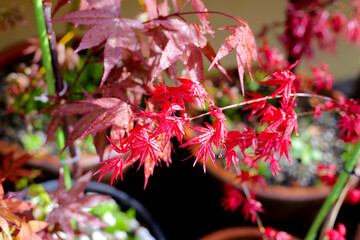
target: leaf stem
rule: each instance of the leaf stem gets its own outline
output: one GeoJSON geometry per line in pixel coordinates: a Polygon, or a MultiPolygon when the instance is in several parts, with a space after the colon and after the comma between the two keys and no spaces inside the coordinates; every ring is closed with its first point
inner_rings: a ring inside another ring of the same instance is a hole
{"type": "MultiPolygon", "coordinates": [[[[253,99],[230,105],[220,108],[220,110],[224,110],[238,107],[251,104],[254,103],[268,100],[272,99],[281,98],[284,96],[282,95],[276,95],[274,96],[268,96],[260,98],[254,99],[253,99]]],[[[308,93],[294,93],[289,95],[295,97],[299,97],[316,98],[321,99],[325,101],[336,101],[332,98],[328,97],[314,94],[308,93]]],[[[199,118],[206,116],[210,114],[210,112],[207,112],[190,118],[190,121],[199,118]]]]}
{"type": "Polygon", "coordinates": [[[320,228],[325,218],[333,205],[339,197],[341,193],[349,178],[349,173],[353,171],[357,163],[360,156],[360,139],[353,148],[352,153],[350,157],[345,164],[344,170],[340,174],[335,184],[330,193],[326,199],[317,215],[304,239],[305,240],[313,240],[315,239],[320,228]]]}
{"type": "Polygon", "coordinates": [[[49,95],[54,95],[55,93],[55,87],[53,82],[53,78],[54,78],[52,69],[49,43],[45,26],[45,18],[44,18],[42,2],[41,0],[33,0],[34,11],[35,13],[35,18],[37,27],[40,46],[42,53],[42,59],[43,65],[45,69],[45,76],[49,95]]]}

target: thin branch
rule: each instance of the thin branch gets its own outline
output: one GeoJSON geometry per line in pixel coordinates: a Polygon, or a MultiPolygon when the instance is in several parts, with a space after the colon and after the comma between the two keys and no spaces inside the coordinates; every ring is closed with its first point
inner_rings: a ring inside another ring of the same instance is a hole
{"type": "Polygon", "coordinates": [[[43,4],[43,8],[46,27],[51,55],[51,59],[53,70],[55,77],[55,86],[56,90],[58,93],[62,91],[64,87],[64,82],[62,74],[60,65],[58,61],[57,45],[56,36],[52,26],[51,19],[51,11],[52,3],[46,0],[43,4]]]}
{"type": "MultiPolygon", "coordinates": [[[[254,103],[268,100],[273,99],[281,98],[284,96],[282,95],[278,95],[274,96],[268,96],[261,98],[254,99],[230,105],[220,108],[220,110],[224,110],[238,107],[251,104],[254,103]]],[[[294,94],[290,94],[290,96],[297,97],[316,98],[321,99],[325,101],[335,101],[333,98],[319,95],[307,93],[296,93],[294,94]]],[[[190,121],[199,118],[206,116],[210,114],[210,112],[206,112],[206,113],[201,114],[191,118],[190,117],[190,121]]]]}
{"type": "MultiPolygon", "coordinates": [[[[250,191],[247,185],[243,182],[241,185],[241,187],[247,200],[250,201],[252,199],[251,196],[250,191]]],[[[261,219],[258,213],[256,213],[256,219],[257,225],[259,230],[262,234],[265,233],[265,229],[261,219]]],[[[234,162],[236,172],[238,176],[241,176],[241,172],[240,168],[238,164],[234,162]]]]}
{"type": "MultiPolygon", "coordinates": [[[[64,82],[60,65],[58,61],[57,47],[57,43],[55,33],[52,26],[51,19],[51,11],[52,5],[51,1],[48,1],[48,0],[43,2],[43,11],[48,39],[51,57],[52,66],[55,77],[55,86],[56,90],[58,93],[62,91],[63,91],[64,86],[64,82]]],[[[76,148],[75,147],[74,143],[72,143],[69,147],[70,156],[73,158],[77,156],[76,148]]],[[[67,137],[69,133],[69,128],[68,124],[64,123],[63,131],[65,135],[65,137],[67,137]]],[[[79,172],[79,163],[75,162],[73,165],[75,173],[79,172]]]]}

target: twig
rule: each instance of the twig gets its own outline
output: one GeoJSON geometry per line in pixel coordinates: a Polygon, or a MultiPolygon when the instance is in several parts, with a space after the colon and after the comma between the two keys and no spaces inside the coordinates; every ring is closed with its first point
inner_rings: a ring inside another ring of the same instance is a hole
{"type": "MultiPolygon", "coordinates": [[[[268,100],[272,99],[281,98],[284,96],[282,95],[277,95],[275,96],[268,96],[261,98],[254,99],[230,105],[220,108],[220,110],[224,110],[242,106],[254,103],[268,100]]],[[[293,93],[295,94],[290,94],[290,96],[297,97],[317,98],[321,99],[325,101],[336,101],[332,98],[328,97],[314,94],[306,93],[293,93]]],[[[201,114],[194,117],[190,118],[190,121],[195,119],[203,117],[210,114],[212,112],[207,112],[202,114],[201,114]]]]}
{"type": "MultiPolygon", "coordinates": [[[[251,196],[250,192],[247,185],[244,182],[243,184],[242,182],[241,187],[247,200],[250,201],[252,199],[251,196]]],[[[256,213],[256,219],[257,225],[259,230],[262,234],[265,233],[265,229],[261,219],[258,213],[256,213]]],[[[241,176],[241,171],[237,163],[234,162],[236,172],[238,176],[241,176]]]]}
{"type": "Polygon", "coordinates": [[[52,3],[48,1],[44,1],[43,8],[46,27],[47,35],[48,35],[50,51],[51,55],[51,59],[53,70],[55,77],[55,84],[56,90],[58,93],[62,91],[64,87],[64,82],[62,74],[60,65],[58,61],[57,44],[56,36],[52,26],[51,19],[51,11],[52,3]]]}

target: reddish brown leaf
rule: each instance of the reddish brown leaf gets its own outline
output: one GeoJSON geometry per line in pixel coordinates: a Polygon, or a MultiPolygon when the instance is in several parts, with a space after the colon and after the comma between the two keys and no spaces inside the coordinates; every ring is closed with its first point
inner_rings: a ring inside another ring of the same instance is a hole
{"type": "Polygon", "coordinates": [[[64,180],[63,171],[60,171],[59,183],[57,191],[52,193],[50,191],[49,195],[53,201],[58,207],[53,209],[48,215],[48,219],[49,223],[54,224],[58,223],[66,234],[68,239],[72,240],[74,237],[74,231],[71,224],[71,219],[75,219],[77,221],[87,225],[92,226],[105,227],[106,225],[98,218],[86,212],[81,210],[88,207],[93,207],[99,204],[109,198],[109,196],[93,194],[91,195],[84,195],[84,191],[90,180],[92,176],[92,172],[89,172],[76,180],[72,187],[69,191],[66,190],[64,180]]]}
{"type": "Polygon", "coordinates": [[[15,158],[14,156],[14,152],[9,152],[8,154],[4,155],[2,160],[2,164],[0,167],[0,180],[3,181],[7,180],[13,182],[17,182],[20,177],[38,176],[37,175],[39,174],[31,170],[20,168],[25,165],[32,156],[33,155],[27,154],[23,154],[15,158]]]}
{"type": "Polygon", "coordinates": [[[188,51],[185,52],[187,56],[186,57],[187,60],[186,61],[187,64],[185,65],[188,70],[189,74],[189,78],[193,80],[193,81],[200,82],[202,81],[204,77],[203,62],[201,54],[201,52],[198,48],[190,47],[189,46],[188,51]]]}
{"type": "Polygon", "coordinates": [[[60,126],[63,124],[64,118],[63,114],[59,113],[54,113],[49,123],[47,130],[47,134],[46,143],[52,138],[60,126]]]}
{"type": "MultiPolygon", "coordinates": [[[[202,51],[206,58],[211,62],[213,62],[216,56],[216,54],[214,50],[208,41],[207,44],[201,48],[202,51]]],[[[223,73],[226,78],[230,81],[232,81],[232,80],[228,74],[226,70],[220,63],[221,62],[215,62],[214,65],[221,73],[223,73]]]]}
{"type": "MultiPolygon", "coordinates": [[[[168,19],[166,20],[157,20],[156,22],[162,25],[168,31],[166,33],[169,39],[166,45],[164,50],[161,55],[159,62],[154,71],[151,78],[152,81],[164,70],[170,67],[177,60],[182,56],[183,57],[182,61],[186,67],[189,55],[190,54],[183,54],[185,49],[189,49],[190,52],[195,48],[201,48],[206,45],[207,41],[196,24],[192,24],[190,25],[178,19],[168,19]]],[[[201,62],[203,60],[198,58],[201,62]]]]}
{"type": "Polygon", "coordinates": [[[34,207],[33,205],[22,200],[17,199],[13,198],[2,199],[2,204],[6,206],[7,209],[13,213],[24,211],[28,210],[34,207]]]}
{"type": "Polygon", "coordinates": [[[98,45],[106,40],[104,55],[104,71],[101,83],[102,85],[114,67],[116,63],[120,60],[123,49],[127,49],[131,51],[136,51],[140,49],[140,46],[133,29],[144,29],[144,25],[139,21],[134,19],[120,18],[120,6],[121,1],[115,0],[102,0],[98,1],[94,0],[87,0],[89,4],[93,9],[73,12],[54,20],[55,21],[65,21],[77,24],[92,25],[93,27],[87,31],[75,52],[85,49],[91,48],[98,45]]]}
{"type": "Polygon", "coordinates": [[[103,155],[105,151],[105,149],[107,145],[107,139],[106,141],[107,131],[105,130],[96,133],[94,139],[94,143],[96,150],[98,156],[100,156],[100,161],[103,161],[103,155]]]}
{"type": "Polygon", "coordinates": [[[16,226],[20,226],[21,222],[21,219],[16,215],[7,209],[6,206],[0,206],[0,218],[2,218],[9,222],[10,222],[16,225],[16,226]]]}
{"type": "Polygon", "coordinates": [[[146,7],[146,11],[148,14],[148,18],[150,19],[154,19],[159,17],[160,16],[166,16],[169,14],[169,10],[168,1],[166,0],[162,2],[164,3],[160,3],[156,0],[143,0],[144,3],[146,7]]]}
{"type": "MultiPolygon", "coordinates": [[[[196,14],[202,24],[203,27],[206,31],[208,33],[212,36],[213,39],[215,39],[214,31],[209,21],[209,14],[207,13],[199,13],[197,14],[196,14]]],[[[193,8],[196,12],[206,12],[208,11],[205,6],[202,0],[191,0],[191,4],[193,8]]]]}
{"type": "Polygon", "coordinates": [[[49,225],[49,223],[40,221],[35,221],[35,220],[27,222],[26,222],[23,220],[21,224],[21,227],[19,232],[17,236],[17,239],[22,240],[41,240],[44,239],[37,234],[37,233],[45,228],[49,225]]]}

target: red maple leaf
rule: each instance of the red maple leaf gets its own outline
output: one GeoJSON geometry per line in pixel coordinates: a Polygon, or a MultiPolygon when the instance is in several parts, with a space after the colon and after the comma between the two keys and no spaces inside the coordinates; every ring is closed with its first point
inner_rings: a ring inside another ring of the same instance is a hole
{"type": "Polygon", "coordinates": [[[148,18],[151,19],[149,20],[158,18],[160,16],[165,16],[169,14],[169,8],[167,0],[162,3],[160,3],[156,0],[143,0],[143,4],[144,3],[146,7],[146,11],[148,14],[148,18]]]}
{"type": "Polygon", "coordinates": [[[125,49],[135,52],[141,48],[135,35],[134,28],[139,30],[144,29],[144,25],[139,21],[134,19],[122,18],[120,15],[120,11],[121,1],[117,0],[86,0],[92,9],[78,11],[70,13],[52,21],[65,21],[77,24],[89,25],[93,26],[87,31],[79,45],[75,51],[76,52],[96,46],[106,40],[104,54],[104,71],[101,83],[102,85],[117,62],[121,59],[122,53],[125,49]]]}
{"type": "Polygon", "coordinates": [[[196,82],[196,81],[188,79],[178,78],[178,79],[182,84],[177,87],[173,87],[165,86],[160,83],[160,86],[154,86],[156,90],[150,93],[151,97],[149,100],[155,103],[158,102],[166,103],[168,101],[177,104],[182,108],[185,109],[185,104],[184,100],[191,103],[196,103],[200,108],[204,109],[206,100],[205,99],[210,100],[206,103],[213,104],[213,101],[208,94],[205,89],[203,85],[196,82]]]}
{"type": "Polygon", "coordinates": [[[254,223],[256,221],[256,217],[258,213],[259,212],[263,212],[262,204],[258,201],[252,198],[244,202],[242,209],[242,211],[244,214],[245,220],[247,220],[251,215],[251,221],[254,223]]]}
{"type": "MultiPolygon", "coordinates": [[[[213,30],[210,24],[209,19],[209,14],[207,13],[198,13],[196,14],[202,25],[203,27],[206,31],[208,33],[215,39],[214,31],[213,30]]],[[[207,10],[202,0],[191,0],[191,4],[193,8],[196,12],[207,12],[207,10]]]]}
{"type": "Polygon", "coordinates": [[[159,135],[165,133],[164,142],[163,146],[166,146],[172,136],[175,136],[182,145],[183,141],[183,136],[186,134],[183,126],[187,123],[183,119],[174,115],[175,111],[173,110],[174,105],[178,107],[177,111],[178,110],[184,110],[179,105],[166,102],[158,105],[161,107],[164,107],[164,105],[169,106],[169,108],[164,108],[158,113],[152,112],[142,113],[139,115],[143,118],[150,118],[157,121],[157,128],[153,135],[159,135]]]}
{"type": "Polygon", "coordinates": [[[255,92],[256,93],[246,93],[253,98],[249,98],[245,97],[245,99],[249,102],[250,102],[247,107],[244,108],[244,110],[251,109],[251,111],[250,115],[248,119],[250,120],[252,116],[258,112],[259,111],[263,109],[264,109],[267,104],[266,100],[265,99],[260,101],[258,99],[264,98],[264,96],[259,93],[255,92]]]}
{"type": "Polygon", "coordinates": [[[244,196],[236,189],[229,183],[226,183],[223,187],[224,191],[224,195],[221,200],[222,201],[222,205],[224,209],[224,210],[228,210],[232,212],[233,212],[239,208],[243,203],[245,200],[244,196]]]}
{"type": "Polygon", "coordinates": [[[298,62],[296,62],[293,64],[288,68],[271,73],[264,77],[265,80],[268,77],[273,77],[270,79],[259,83],[271,86],[280,86],[269,96],[275,96],[281,94],[283,97],[284,104],[286,105],[290,102],[291,94],[292,93],[296,93],[296,89],[294,85],[294,81],[298,78],[295,74],[291,72],[291,69],[295,67],[298,62]]]}
{"type": "Polygon", "coordinates": [[[199,160],[203,159],[203,168],[205,173],[206,171],[206,163],[208,156],[209,156],[215,166],[216,166],[215,161],[215,155],[212,144],[214,140],[215,132],[214,128],[209,124],[205,122],[205,124],[206,128],[202,127],[192,127],[190,128],[194,130],[203,134],[201,134],[195,137],[194,137],[187,142],[179,146],[183,148],[187,146],[194,146],[199,144],[200,145],[196,151],[194,155],[196,155],[196,160],[195,158],[194,166],[199,160]]]}
{"type": "Polygon", "coordinates": [[[214,128],[216,132],[215,131],[214,142],[215,146],[218,148],[221,146],[219,145],[224,143],[227,136],[228,132],[226,124],[226,117],[221,110],[221,109],[215,106],[213,106],[211,107],[215,109],[209,113],[211,116],[216,118],[214,124],[214,128]]]}
{"type": "Polygon", "coordinates": [[[324,235],[328,237],[329,240],[346,240],[345,236],[347,231],[345,226],[341,223],[338,223],[337,227],[337,231],[336,229],[333,229],[326,231],[324,235]]]}
{"type": "Polygon", "coordinates": [[[129,148],[131,152],[127,160],[128,161],[134,160],[138,158],[140,159],[140,163],[139,168],[143,164],[148,156],[154,161],[156,162],[158,158],[156,152],[160,152],[162,151],[160,147],[157,143],[156,138],[151,132],[148,127],[148,125],[144,125],[144,126],[137,124],[135,128],[130,131],[130,136],[125,139],[124,143],[128,143],[130,145],[129,148]]]}
{"type": "Polygon", "coordinates": [[[252,78],[251,71],[251,63],[252,59],[258,62],[258,52],[254,36],[247,23],[240,20],[238,20],[240,26],[230,26],[223,28],[224,30],[235,31],[227,37],[222,45],[219,50],[215,58],[210,65],[209,70],[221,59],[235,49],[236,53],[237,64],[240,81],[241,85],[242,92],[244,95],[244,78],[245,66],[247,66],[251,78],[252,78]]]}
{"type": "Polygon", "coordinates": [[[184,65],[192,75],[193,79],[199,82],[203,80],[203,63],[201,57],[201,48],[205,46],[207,42],[207,40],[202,34],[200,30],[200,26],[194,24],[190,24],[190,25],[185,22],[178,19],[168,19],[164,20],[154,20],[154,22],[158,23],[166,30],[165,33],[169,40],[161,54],[160,60],[153,73],[151,78],[152,82],[160,73],[162,71],[168,68],[179,59],[184,63],[184,65]],[[188,60],[190,60],[190,64],[188,64],[188,60]]]}
{"type": "MultiPolygon", "coordinates": [[[[78,114],[83,115],[75,124],[65,144],[64,149],[77,139],[82,140],[90,134],[99,134],[110,127],[115,128],[111,130],[118,133],[119,129],[127,131],[132,123],[131,115],[132,111],[128,105],[119,99],[115,98],[101,98],[97,99],[82,100],[61,108],[54,113],[78,114]]],[[[101,150],[98,151],[99,156],[102,156],[104,145],[101,150]]],[[[95,141],[97,147],[99,142],[95,141]]]]}
{"type": "Polygon", "coordinates": [[[110,147],[118,153],[121,155],[117,156],[116,156],[112,158],[105,161],[99,163],[104,164],[101,168],[97,170],[94,174],[95,175],[101,172],[101,173],[98,180],[99,182],[103,177],[105,175],[111,171],[114,170],[111,180],[111,184],[113,184],[114,179],[118,176],[120,175],[121,179],[123,179],[122,172],[123,172],[125,155],[129,150],[129,145],[124,145],[121,135],[120,134],[119,139],[120,144],[118,147],[108,136],[107,139],[108,139],[110,143],[110,147]]]}
{"type": "Polygon", "coordinates": [[[54,203],[57,207],[52,209],[52,211],[48,214],[47,219],[49,223],[54,224],[59,224],[69,240],[74,239],[74,230],[71,223],[71,219],[73,219],[80,223],[85,224],[89,226],[106,227],[106,224],[102,222],[99,218],[85,211],[82,209],[95,207],[104,201],[110,198],[110,196],[98,194],[93,194],[85,195],[84,192],[92,176],[92,172],[87,173],[76,180],[71,189],[67,190],[66,189],[63,173],[63,169],[61,169],[60,172],[57,191],[48,193],[54,203]]]}

